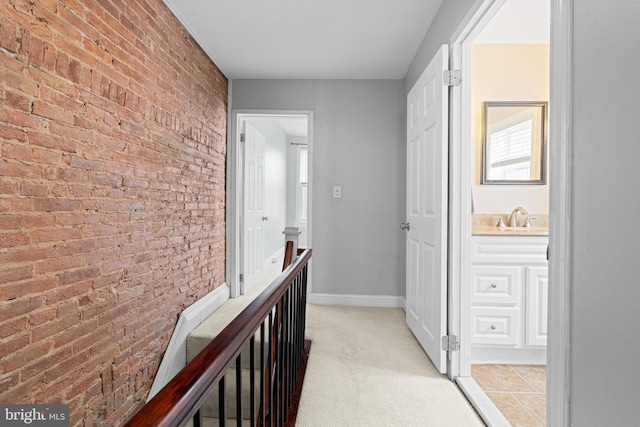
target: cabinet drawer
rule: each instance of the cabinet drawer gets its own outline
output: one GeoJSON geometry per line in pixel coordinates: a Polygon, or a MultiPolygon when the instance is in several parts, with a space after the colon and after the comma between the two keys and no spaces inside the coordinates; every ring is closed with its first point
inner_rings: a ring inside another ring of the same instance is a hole
{"type": "Polygon", "coordinates": [[[472,319],[471,340],[471,344],[490,345],[516,346],[518,329],[519,309],[510,307],[471,307],[471,314],[472,319]]]}
{"type": "Polygon", "coordinates": [[[544,236],[473,236],[471,248],[471,264],[496,264],[500,265],[511,264],[534,264],[547,265],[546,255],[546,251],[548,243],[548,237],[544,236]]]}
{"type": "Polygon", "coordinates": [[[517,266],[475,266],[471,268],[472,283],[470,300],[472,304],[513,305],[517,304],[519,300],[521,268],[517,266]]]}

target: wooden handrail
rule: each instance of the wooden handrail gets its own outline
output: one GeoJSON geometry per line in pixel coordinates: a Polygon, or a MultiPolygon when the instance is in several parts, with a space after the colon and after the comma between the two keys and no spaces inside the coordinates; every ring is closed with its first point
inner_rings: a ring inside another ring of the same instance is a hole
{"type": "Polygon", "coordinates": [[[252,302],[159,392],[125,425],[129,427],[174,426],[183,425],[196,413],[208,395],[223,376],[225,372],[252,337],[294,280],[308,263],[312,253],[312,249],[306,249],[273,281],[271,285],[252,302]]]}
{"type": "Polygon", "coordinates": [[[293,241],[287,241],[286,243],[283,264],[283,271],[292,263],[293,259],[293,248],[294,244],[293,241]]]}

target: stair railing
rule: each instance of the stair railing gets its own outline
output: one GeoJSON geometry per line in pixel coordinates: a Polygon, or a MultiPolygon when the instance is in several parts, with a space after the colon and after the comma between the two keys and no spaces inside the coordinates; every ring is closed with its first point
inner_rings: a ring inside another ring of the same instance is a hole
{"type": "MultiPolygon", "coordinates": [[[[242,404],[250,404],[250,425],[259,427],[293,425],[296,407],[310,343],[304,339],[305,325],[308,264],[312,254],[312,249],[299,250],[297,259],[290,261],[285,260],[282,273],[160,391],[127,423],[126,427],[182,426],[193,420],[193,427],[203,427],[202,405],[211,392],[218,386],[218,422],[220,426],[226,426],[226,383],[225,374],[228,368],[235,364],[236,402],[236,426],[243,426],[242,404]],[[243,402],[242,389],[242,349],[249,344],[250,370],[250,402],[243,402]],[[260,337],[258,386],[254,374],[256,347],[256,334],[260,337]]],[[[291,248],[287,255],[290,260],[291,248]]]]}

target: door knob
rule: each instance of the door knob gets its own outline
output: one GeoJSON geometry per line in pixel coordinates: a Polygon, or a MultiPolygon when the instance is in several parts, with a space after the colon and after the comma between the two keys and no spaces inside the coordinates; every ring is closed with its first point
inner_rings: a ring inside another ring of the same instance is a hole
{"type": "Polygon", "coordinates": [[[408,222],[406,223],[401,223],[400,227],[402,231],[403,230],[408,230],[406,231],[410,230],[410,223],[408,222]]]}
{"type": "Polygon", "coordinates": [[[262,221],[268,221],[269,218],[267,216],[263,216],[262,219],[262,221]]]}

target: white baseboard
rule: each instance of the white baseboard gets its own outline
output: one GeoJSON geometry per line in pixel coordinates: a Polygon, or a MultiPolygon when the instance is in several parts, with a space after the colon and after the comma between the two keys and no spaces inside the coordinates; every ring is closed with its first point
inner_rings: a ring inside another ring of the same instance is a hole
{"type": "Polygon", "coordinates": [[[180,314],[178,321],[158,370],[148,397],[147,402],[165,386],[186,364],[186,339],[189,333],[197,327],[225,302],[229,299],[230,291],[228,285],[224,283],[191,305],[180,314]]]}
{"type": "Polygon", "coordinates": [[[283,255],[285,251],[285,246],[274,252],[274,253],[264,261],[265,265],[267,265],[271,263],[276,263],[279,258],[279,257],[283,255]]]}
{"type": "Polygon", "coordinates": [[[401,307],[406,314],[406,298],[404,297],[403,296],[401,302],[402,306],[401,307]]]}
{"type": "Polygon", "coordinates": [[[306,296],[309,304],[324,305],[351,306],[370,307],[403,308],[403,298],[399,296],[375,295],[333,294],[319,293],[312,293],[306,296]]]}
{"type": "Polygon", "coordinates": [[[546,348],[520,348],[516,349],[504,348],[492,348],[472,347],[471,352],[471,364],[506,364],[529,365],[547,365],[547,353],[546,348]]]}

